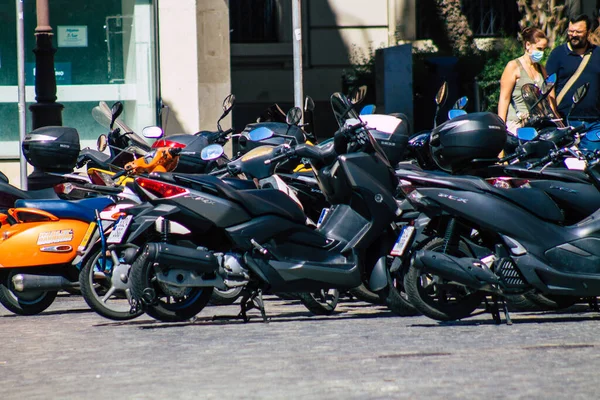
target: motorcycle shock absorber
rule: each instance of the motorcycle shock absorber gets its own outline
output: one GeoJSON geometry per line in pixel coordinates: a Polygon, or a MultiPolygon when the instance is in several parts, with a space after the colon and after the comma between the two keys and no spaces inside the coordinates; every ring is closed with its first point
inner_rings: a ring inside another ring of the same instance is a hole
{"type": "Polygon", "coordinates": [[[449,253],[450,250],[458,246],[457,234],[458,230],[456,218],[450,218],[447,225],[444,237],[443,249],[443,253],[449,253]]]}
{"type": "Polygon", "coordinates": [[[161,240],[166,243],[168,243],[170,236],[170,231],[171,233],[169,220],[165,218],[161,221],[161,240]]]}

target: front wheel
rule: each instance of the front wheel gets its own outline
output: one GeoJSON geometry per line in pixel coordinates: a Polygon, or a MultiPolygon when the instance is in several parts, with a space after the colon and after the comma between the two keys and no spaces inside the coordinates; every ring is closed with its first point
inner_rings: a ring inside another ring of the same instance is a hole
{"type": "Polygon", "coordinates": [[[134,298],[138,300],[146,300],[143,308],[146,313],[155,319],[166,322],[175,322],[184,321],[192,318],[200,312],[209,303],[213,289],[212,287],[196,288],[181,288],[163,284],[158,281],[156,277],[156,272],[152,262],[148,261],[149,253],[147,247],[133,264],[131,268],[131,275],[133,294],[134,298]]]}
{"type": "Polygon", "coordinates": [[[297,294],[304,306],[311,312],[316,315],[329,315],[333,313],[339,301],[339,291],[336,289],[331,289],[327,290],[322,290],[318,292],[311,293],[303,292],[297,294]]]}
{"type": "MultiPolygon", "coordinates": [[[[478,291],[472,291],[463,286],[451,284],[437,275],[426,273],[421,270],[411,266],[404,278],[404,285],[410,301],[418,311],[431,318],[442,321],[451,321],[460,319],[470,316],[475,309],[479,306],[485,297],[485,293],[478,291]]],[[[444,240],[440,238],[434,238],[423,246],[422,250],[436,251],[441,252],[444,247],[444,240]]],[[[453,251],[451,255],[459,257],[469,257],[471,252],[466,244],[461,241],[457,249],[453,251]]]]}
{"type": "Polygon", "coordinates": [[[31,291],[23,293],[15,291],[12,282],[12,277],[20,272],[12,271],[1,276],[0,283],[0,302],[5,308],[14,313],[20,315],[36,315],[46,310],[54,301],[57,295],[57,291],[31,291]]]}
{"type": "Polygon", "coordinates": [[[143,313],[140,309],[131,313],[131,304],[130,265],[120,263],[115,266],[111,257],[107,255],[103,261],[102,247],[97,245],[83,265],[80,275],[80,285],[83,297],[90,308],[102,316],[114,320],[129,320],[137,317],[143,313]]]}

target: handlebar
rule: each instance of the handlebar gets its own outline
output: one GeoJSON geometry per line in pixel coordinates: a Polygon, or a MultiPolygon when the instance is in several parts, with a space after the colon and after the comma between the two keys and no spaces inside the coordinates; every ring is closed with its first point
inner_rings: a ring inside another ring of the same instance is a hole
{"type": "Polygon", "coordinates": [[[295,153],[293,149],[289,149],[288,151],[284,151],[284,153],[267,160],[264,161],[264,165],[268,165],[274,162],[277,162],[284,159],[291,158],[295,153]]]}
{"type": "Polygon", "coordinates": [[[124,188],[124,186],[113,187],[109,186],[98,185],[89,183],[87,183],[83,186],[87,189],[93,190],[98,192],[110,194],[118,194],[123,192],[124,188]]]}
{"type": "Polygon", "coordinates": [[[121,177],[127,174],[127,170],[123,169],[123,170],[118,172],[111,177],[113,178],[111,179],[116,180],[121,177]]]}

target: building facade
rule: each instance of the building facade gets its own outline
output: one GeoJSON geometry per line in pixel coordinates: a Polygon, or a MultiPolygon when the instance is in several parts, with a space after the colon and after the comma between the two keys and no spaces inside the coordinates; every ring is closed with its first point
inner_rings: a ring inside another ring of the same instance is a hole
{"type": "MultiPolygon", "coordinates": [[[[292,0],[89,0],[85,1],[49,0],[51,25],[53,29],[58,102],[64,105],[63,125],[78,128],[83,146],[94,146],[97,136],[107,130],[92,119],[91,110],[99,101],[124,103],[123,120],[137,132],[145,126],[160,124],[167,133],[193,133],[201,129],[215,129],[223,98],[232,91],[238,99],[232,115],[237,130],[253,120],[270,104],[279,103],[285,109],[293,104],[292,23],[292,0]]],[[[335,128],[328,103],[331,93],[346,90],[343,78],[352,65],[368,62],[374,49],[409,42],[418,45],[426,44],[431,27],[423,16],[433,0],[302,0],[302,34],[305,95],[310,95],[317,103],[316,113],[323,125],[315,128],[329,131],[335,128]]],[[[18,138],[16,21],[15,0],[0,2],[0,101],[0,168],[16,185],[19,181],[18,168],[19,147],[18,138]]],[[[498,37],[516,24],[512,1],[485,0],[462,1],[477,37],[498,37]]],[[[35,1],[25,1],[25,55],[28,105],[35,101],[33,86],[35,59],[32,51],[35,45],[35,1]]],[[[599,6],[597,0],[567,0],[573,10],[596,15],[599,6]]]]}

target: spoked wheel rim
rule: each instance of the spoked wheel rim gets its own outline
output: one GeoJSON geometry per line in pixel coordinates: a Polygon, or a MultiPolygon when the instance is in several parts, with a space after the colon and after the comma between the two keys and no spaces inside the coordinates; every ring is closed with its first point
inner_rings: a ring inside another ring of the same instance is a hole
{"type": "MultiPolygon", "coordinates": [[[[130,312],[132,303],[131,288],[129,282],[129,273],[130,265],[122,263],[115,265],[110,257],[107,256],[103,266],[103,261],[102,252],[98,251],[93,257],[93,266],[87,274],[86,278],[89,286],[92,290],[87,291],[86,295],[91,294],[97,307],[102,308],[109,313],[116,313],[108,318],[116,317],[119,319],[126,319],[135,317],[141,314],[141,312],[130,312]]],[[[97,311],[99,309],[92,307],[97,311]]]]}

